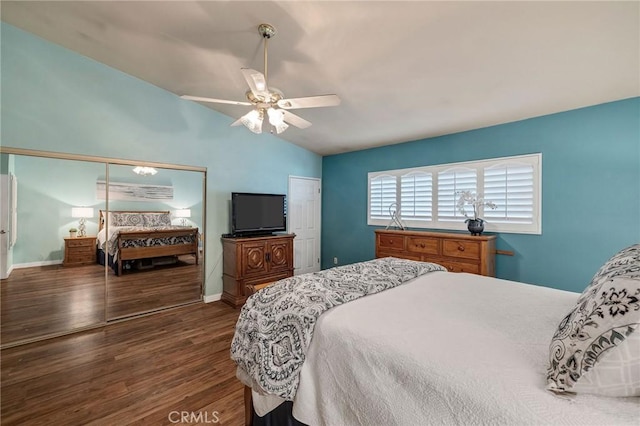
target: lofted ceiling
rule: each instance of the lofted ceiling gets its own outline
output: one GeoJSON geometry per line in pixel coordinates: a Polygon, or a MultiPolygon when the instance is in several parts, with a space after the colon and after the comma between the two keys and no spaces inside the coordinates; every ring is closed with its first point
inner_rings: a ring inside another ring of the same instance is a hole
{"type": "MultiPolygon", "coordinates": [[[[633,97],[640,96],[640,2],[519,2],[281,1],[1,1],[1,17],[3,21],[179,95],[191,95],[245,101],[246,83],[240,71],[243,66],[263,71],[262,39],[256,29],[263,22],[276,26],[277,34],[269,43],[269,84],[282,90],[287,98],[336,93],[343,101],[338,107],[305,109],[292,111],[314,124],[303,130],[292,127],[278,136],[323,156],[452,133],[633,97]]],[[[201,104],[236,119],[251,109],[245,105],[201,104]]],[[[250,132],[241,125],[234,132],[250,132]]]]}

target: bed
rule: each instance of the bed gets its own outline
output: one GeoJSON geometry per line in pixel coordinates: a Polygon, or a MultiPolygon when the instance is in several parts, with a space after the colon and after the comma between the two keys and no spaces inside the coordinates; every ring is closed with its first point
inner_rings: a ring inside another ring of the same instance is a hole
{"type": "MultiPolygon", "coordinates": [[[[554,348],[566,328],[589,305],[589,298],[598,296],[616,278],[601,269],[583,295],[569,292],[465,273],[452,273],[435,269],[391,287],[327,309],[313,321],[305,312],[303,321],[314,323],[312,337],[295,338],[299,331],[289,312],[279,316],[290,332],[278,335],[268,346],[249,342],[274,326],[257,313],[265,303],[279,304],[285,307],[295,304],[286,292],[295,290],[302,276],[286,279],[251,296],[241,312],[232,347],[232,357],[238,364],[237,376],[245,384],[246,424],[283,424],[276,416],[288,416],[287,424],[333,425],[494,424],[637,424],[640,419],[640,399],[636,396],[619,397],[596,395],[572,388],[565,392],[550,386],[549,365],[562,358],[554,348]],[[298,379],[280,388],[282,370],[267,370],[257,375],[253,365],[266,364],[269,350],[287,370],[292,357],[301,357],[298,379]],[[301,353],[289,352],[306,339],[310,340],[301,353]],[[284,292],[274,286],[289,287],[284,292]]],[[[640,395],[640,332],[635,332],[640,322],[640,245],[625,268],[624,284],[628,293],[624,322],[626,338],[617,348],[636,349],[631,372],[631,394],[640,395]]],[[[557,383],[566,384],[572,380],[562,379],[557,383]]],[[[315,307],[327,302],[315,300],[315,307]]]]}
{"type": "Polygon", "coordinates": [[[129,265],[133,262],[153,259],[164,260],[165,263],[177,256],[190,254],[195,256],[195,263],[199,264],[198,253],[199,237],[198,228],[171,225],[170,211],[100,211],[99,230],[97,237],[98,262],[102,264],[108,263],[117,275],[121,275],[125,265],[129,265]]]}

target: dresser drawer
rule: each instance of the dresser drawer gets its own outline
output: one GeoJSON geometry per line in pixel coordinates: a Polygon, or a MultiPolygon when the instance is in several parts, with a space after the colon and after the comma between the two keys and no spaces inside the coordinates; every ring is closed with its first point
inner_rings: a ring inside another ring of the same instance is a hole
{"type": "Polygon", "coordinates": [[[442,261],[437,261],[437,263],[443,266],[450,272],[463,272],[475,274],[480,274],[480,267],[476,264],[472,264],[442,261]]]}
{"type": "Polygon", "coordinates": [[[402,251],[404,248],[404,236],[396,235],[379,235],[378,238],[379,248],[385,250],[395,250],[402,251]]]}
{"type": "Polygon", "coordinates": [[[446,256],[469,259],[480,259],[480,243],[471,241],[459,240],[443,240],[442,256],[446,256]]]}
{"type": "Polygon", "coordinates": [[[407,250],[411,252],[423,253],[437,255],[439,252],[439,240],[437,239],[426,238],[412,237],[407,237],[407,250]]]}
{"type": "Polygon", "coordinates": [[[86,254],[87,255],[93,255],[96,249],[94,247],[90,246],[79,246],[77,247],[69,247],[69,252],[73,254],[74,256],[78,255],[82,255],[86,254]]]}
{"type": "Polygon", "coordinates": [[[67,247],[92,247],[95,243],[95,238],[72,238],[74,239],[69,239],[66,241],[67,247]]]}
{"type": "Polygon", "coordinates": [[[442,265],[450,271],[477,274],[489,276],[495,276],[495,235],[488,235],[470,236],[460,232],[451,233],[434,231],[392,230],[377,229],[375,233],[375,256],[378,258],[390,256],[398,258],[438,263],[442,265]]]}
{"type": "Polygon", "coordinates": [[[75,254],[70,258],[68,263],[75,263],[92,264],[96,262],[96,260],[95,255],[89,254],[85,254],[77,255],[75,254]]]}

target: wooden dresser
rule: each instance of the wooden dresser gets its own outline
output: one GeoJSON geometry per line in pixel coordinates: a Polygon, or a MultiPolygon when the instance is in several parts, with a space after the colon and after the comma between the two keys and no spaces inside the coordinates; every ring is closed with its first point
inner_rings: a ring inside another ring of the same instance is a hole
{"type": "Polygon", "coordinates": [[[65,246],[63,266],[79,266],[93,264],[97,263],[96,256],[96,236],[85,236],[87,237],[64,238],[65,242],[65,246]]]}
{"type": "Polygon", "coordinates": [[[222,238],[223,250],[223,289],[222,300],[234,307],[241,307],[250,293],[246,291],[246,287],[269,283],[292,276],[294,271],[293,254],[293,241],[295,234],[280,235],[261,237],[233,238],[222,238]]]}
{"type": "Polygon", "coordinates": [[[408,259],[437,263],[445,267],[451,272],[464,272],[495,277],[495,256],[496,252],[495,245],[496,235],[490,235],[472,236],[468,234],[457,233],[386,230],[376,230],[375,254],[377,258],[390,256],[408,259]]]}

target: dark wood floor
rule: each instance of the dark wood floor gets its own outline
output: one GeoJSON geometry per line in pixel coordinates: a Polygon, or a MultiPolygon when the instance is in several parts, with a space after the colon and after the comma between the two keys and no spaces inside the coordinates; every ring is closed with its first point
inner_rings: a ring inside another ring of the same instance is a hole
{"type": "Polygon", "coordinates": [[[147,270],[136,270],[123,272],[122,276],[117,276],[110,270],[107,277],[107,320],[117,319],[155,310],[168,306],[173,306],[200,300],[202,293],[202,264],[196,265],[195,258],[191,255],[179,256],[177,263],[164,266],[157,266],[147,270]]]}
{"type": "Polygon", "coordinates": [[[230,345],[239,312],[218,301],[210,304],[199,303],[135,319],[108,325],[102,328],[3,350],[0,354],[1,386],[0,413],[2,425],[78,425],[85,424],[108,425],[149,424],[155,425],[174,424],[169,417],[172,412],[193,412],[205,424],[212,424],[215,415],[221,425],[243,425],[243,387],[235,377],[235,366],[230,359],[230,345]]]}
{"type": "Polygon", "coordinates": [[[126,271],[118,277],[110,269],[106,275],[104,267],[97,264],[78,267],[67,267],[56,265],[19,269],[14,270],[8,279],[0,280],[0,340],[3,346],[44,336],[56,335],[117,319],[200,300],[202,292],[202,265],[196,265],[193,255],[180,256],[177,263],[164,266],[157,266],[150,269],[126,271]]]}
{"type": "Polygon", "coordinates": [[[0,281],[0,338],[3,345],[22,340],[32,339],[41,336],[60,333],[105,322],[105,275],[104,268],[97,265],[92,265],[74,268],[57,265],[15,269],[8,278],[0,281]]]}

